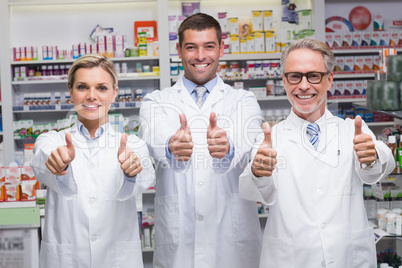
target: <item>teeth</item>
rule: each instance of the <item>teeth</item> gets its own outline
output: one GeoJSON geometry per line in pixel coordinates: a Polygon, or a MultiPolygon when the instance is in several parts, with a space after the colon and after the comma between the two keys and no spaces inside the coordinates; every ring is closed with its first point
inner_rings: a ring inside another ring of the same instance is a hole
{"type": "Polygon", "coordinates": [[[205,67],[209,65],[207,64],[197,64],[199,65],[195,64],[193,65],[197,68],[205,68],[205,67]]]}
{"type": "Polygon", "coordinates": [[[95,108],[99,106],[100,105],[83,105],[84,107],[91,108],[95,108]]]}
{"type": "Polygon", "coordinates": [[[299,95],[297,96],[301,99],[308,99],[313,97],[313,95],[299,95]]]}

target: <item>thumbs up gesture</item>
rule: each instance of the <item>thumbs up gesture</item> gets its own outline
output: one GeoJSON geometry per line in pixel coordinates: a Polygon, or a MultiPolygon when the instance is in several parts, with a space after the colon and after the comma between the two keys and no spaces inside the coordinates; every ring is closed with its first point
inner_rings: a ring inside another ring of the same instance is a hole
{"type": "Polygon", "coordinates": [[[362,119],[360,116],[356,116],[356,117],[354,121],[355,127],[355,132],[353,141],[354,143],[354,149],[358,158],[358,160],[361,164],[365,164],[369,165],[375,161],[376,157],[376,152],[375,145],[373,141],[371,136],[362,132],[362,119]]]}
{"type": "Polygon", "coordinates": [[[66,132],[65,137],[66,145],[60,146],[57,149],[53,150],[45,163],[46,167],[55,175],[59,175],[59,176],[68,174],[66,170],[65,170],[70,163],[74,160],[75,156],[75,148],[72,142],[71,132],[66,132]]]}
{"type": "Polygon", "coordinates": [[[210,115],[210,123],[207,130],[207,137],[208,149],[211,156],[215,158],[222,159],[228,153],[230,149],[230,145],[229,140],[228,140],[226,131],[218,127],[217,124],[216,114],[213,111],[210,115]]]}
{"type": "Polygon", "coordinates": [[[140,160],[133,150],[129,149],[126,148],[127,140],[127,135],[123,134],[120,141],[120,145],[118,151],[118,160],[120,164],[120,166],[123,171],[127,176],[132,177],[136,175],[142,171],[142,166],[140,160]]]}
{"type": "Polygon", "coordinates": [[[271,135],[271,131],[270,127],[268,123],[263,124],[264,139],[258,150],[256,155],[253,161],[251,169],[254,176],[259,177],[266,176],[268,177],[272,175],[272,171],[274,170],[276,162],[277,162],[276,158],[277,152],[272,148],[271,135]]]}
{"type": "Polygon", "coordinates": [[[174,135],[170,138],[168,146],[169,151],[175,156],[176,160],[181,161],[188,161],[191,157],[193,150],[193,145],[191,133],[190,129],[187,124],[186,118],[184,114],[180,114],[179,116],[180,120],[180,127],[174,135]]]}

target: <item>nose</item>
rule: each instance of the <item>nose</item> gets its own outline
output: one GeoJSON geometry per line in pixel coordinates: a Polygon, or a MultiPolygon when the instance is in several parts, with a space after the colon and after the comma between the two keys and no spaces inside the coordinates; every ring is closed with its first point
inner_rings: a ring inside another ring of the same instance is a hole
{"type": "Polygon", "coordinates": [[[94,88],[90,88],[87,92],[87,100],[92,100],[96,99],[96,89],[94,88]]]}
{"type": "Polygon", "coordinates": [[[307,77],[305,76],[303,76],[301,82],[299,83],[299,87],[301,90],[305,90],[309,89],[311,85],[310,84],[307,80],[307,77]]]}
{"type": "Polygon", "coordinates": [[[202,61],[205,57],[205,55],[203,47],[199,47],[197,50],[195,57],[197,60],[202,61]]]}

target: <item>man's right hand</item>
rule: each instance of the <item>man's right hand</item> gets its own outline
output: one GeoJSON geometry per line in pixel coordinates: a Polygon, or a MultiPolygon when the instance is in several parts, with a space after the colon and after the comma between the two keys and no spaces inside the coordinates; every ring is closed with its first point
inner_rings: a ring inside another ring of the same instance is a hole
{"type": "Polygon", "coordinates": [[[190,129],[187,124],[186,118],[184,114],[180,114],[179,116],[180,118],[180,122],[181,126],[174,135],[170,138],[168,146],[169,151],[175,156],[176,160],[181,161],[186,161],[190,160],[193,150],[193,144],[190,129]]]}
{"type": "Polygon", "coordinates": [[[65,136],[66,144],[68,145],[59,146],[56,150],[52,151],[50,156],[49,156],[47,161],[45,163],[48,169],[55,175],[59,175],[59,176],[67,174],[66,167],[74,160],[75,156],[75,148],[72,142],[72,138],[70,133],[68,131],[65,136]]]}
{"type": "Polygon", "coordinates": [[[271,131],[270,127],[268,123],[264,123],[262,127],[264,132],[264,140],[260,146],[254,159],[252,165],[251,169],[254,176],[259,177],[267,176],[268,177],[272,175],[272,171],[274,170],[276,162],[277,162],[276,158],[277,152],[272,148],[271,135],[271,131]]]}

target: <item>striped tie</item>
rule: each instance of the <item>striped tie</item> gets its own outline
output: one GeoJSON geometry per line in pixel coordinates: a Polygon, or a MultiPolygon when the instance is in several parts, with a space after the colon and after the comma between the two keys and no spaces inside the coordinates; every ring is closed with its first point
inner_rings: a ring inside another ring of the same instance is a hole
{"type": "Polygon", "coordinates": [[[207,89],[203,86],[199,86],[195,88],[195,90],[197,94],[197,104],[199,108],[201,108],[204,102],[203,99],[204,94],[205,94],[207,89]]]}
{"type": "Polygon", "coordinates": [[[310,142],[313,146],[316,151],[319,143],[319,135],[318,137],[319,130],[319,126],[315,123],[309,123],[307,127],[307,133],[309,136],[309,140],[310,142]]]}

